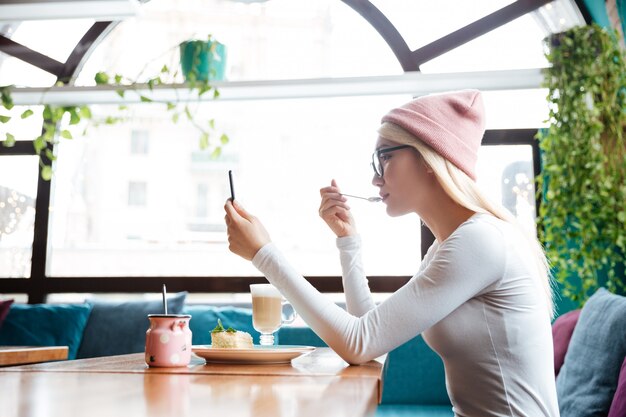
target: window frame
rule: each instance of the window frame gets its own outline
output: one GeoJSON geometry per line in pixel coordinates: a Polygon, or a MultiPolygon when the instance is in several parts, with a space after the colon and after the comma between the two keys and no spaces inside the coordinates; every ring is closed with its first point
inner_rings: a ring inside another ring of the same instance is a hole
{"type": "MultiPolygon", "coordinates": [[[[51,193],[51,182],[42,179],[39,174],[38,183],[30,278],[0,278],[0,293],[8,294],[15,293],[27,294],[29,303],[45,303],[48,294],[59,293],[148,293],[160,289],[163,283],[172,291],[187,291],[191,293],[247,293],[250,284],[264,282],[265,278],[256,276],[220,277],[91,277],[87,278],[63,277],[47,277],[45,272],[47,263],[48,243],[49,209],[51,193]]],[[[539,8],[550,0],[517,1],[442,38],[415,51],[410,51],[402,36],[388,19],[368,1],[342,0],[370,23],[387,43],[405,72],[418,71],[421,64],[503,25],[516,18],[539,8]]],[[[96,22],[83,36],[64,64],[0,35],[0,51],[16,57],[53,74],[64,84],[71,84],[91,51],[119,22],[96,22]]],[[[540,163],[538,143],[535,138],[538,129],[487,130],[483,140],[483,146],[512,145],[532,145],[534,176],[540,175],[540,163]]],[[[410,276],[371,276],[368,281],[373,292],[386,293],[393,292],[408,282],[410,276]]],[[[307,280],[321,292],[332,293],[343,292],[341,276],[305,276],[307,280]]],[[[6,155],[34,155],[33,141],[19,141],[11,148],[0,147],[0,159],[6,155]]],[[[421,230],[422,238],[421,249],[422,257],[435,238],[423,224],[421,230]]],[[[540,201],[536,201],[536,210],[539,210],[540,201]]]]}
{"type": "MultiPolygon", "coordinates": [[[[57,293],[149,293],[165,284],[170,291],[186,291],[192,293],[247,293],[251,284],[265,282],[265,278],[256,276],[202,277],[175,276],[161,277],[49,277],[45,275],[48,247],[48,223],[51,182],[43,180],[39,177],[38,184],[31,274],[30,278],[0,278],[0,293],[24,293],[28,295],[29,303],[44,303],[48,294],[57,293]]],[[[486,131],[481,146],[516,145],[528,145],[532,146],[534,174],[539,176],[540,168],[539,147],[535,136],[538,129],[500,129],[486,131]]],[[[392,293],[407,283],[412,276],[379,276],[368,276],[370,289],[376,293],[392,293]]],[[[305,276],[305,279],[321,292],[328,293],[342,293],[343,289],[341,276],[305,276]]],[[[34,155],[31,141],[17,142],[14,148],[0,148],[0,158],[5,155],[34,155]]],[[[421,253],[423,257],[435,238],[426,226],[421,225],[421,253]]],[[[540,200],[536,200],[536,209],[538,212],[540,200]]]]}

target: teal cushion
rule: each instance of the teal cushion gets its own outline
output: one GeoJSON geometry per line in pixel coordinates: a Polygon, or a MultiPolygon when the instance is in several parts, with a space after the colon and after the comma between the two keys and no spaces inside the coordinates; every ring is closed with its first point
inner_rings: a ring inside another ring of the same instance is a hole
{"type": "Polygon", "coordinates": [[[445,386],[445,373],[442,361],[438,355],[428,347],[421,335],[419,335],[389,353],[385,362],[382,379],[383,383],[383,389],[382,404],[410,404],[433,405],[444,405],[450,407],[450,403],[445,386]]]}
{"type": "Polygon", "coordinates": [[[278,333],[280,337],[281,343],[288,345],[299,345],[321,347],[326,347],[327,345],[310,327],[290,326],[285,326],[280,329],[278,333]]]}
{"type": "Polygon", "coordinates": [[[621,365],[626,355],[626,297],[613,294],[601,287],[584,305],[570,341],[563,365],[556,380],[557,394],[559,401],[560,415],[570,417],[582,417],[607,416],[617,384],[621,365]]]}
{"type": "Polygon", "coordinates": [[[19,346],[68,346],[68,358],[75,360],[82,336],[91,311],[91,305],[51,304],[15,304],[12,305],[0,331],[0,345],[19,346]]]}
{"type": "MultiPolygon", "coordinates": [[[[237,330],[250,333],[255,344],[259,344],[259,333],[253,328],[252,321],[252,310],[247,308],[225,307],[219,307],[204,305],[186,305],[182,313],[191,315],[190,326],[192,333],[192,345],[211,345],[211,331],[217,324],[217,320],[220,319],[224,327],[231,327],[237,330]]],[[[278,344],[278,337],[275,333],[275,344],[278,344]]]]}
{"type": "MultiPolygon", "coordinates": [[[[86,304],[94,308],[85,328],[82,342],[78,351],[77,358],[86,358],[144,352],[146,333],[149,327],[148,314],[163,314],[163,305],[161,299],[147,301],[143,300],[122,302],[100,301],[88,301],[86,304]]],[[[181,314],[187,293],[181,292],[169,297],[167,301],[169,314],[181,314]]]]}
{"type": "Polygon", "coordinates": [[[452,406],[435,405],[381,405],[376,409],[375,417],[455,417],[451,407],[452,406]]]}

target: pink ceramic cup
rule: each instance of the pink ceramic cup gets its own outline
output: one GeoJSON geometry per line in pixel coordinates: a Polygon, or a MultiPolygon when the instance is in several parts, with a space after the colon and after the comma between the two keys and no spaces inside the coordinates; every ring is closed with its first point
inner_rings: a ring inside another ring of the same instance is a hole
{"type": "Polygon", "coordinates": [[[150,321],[150,327],[146,333],[145,358],[146,364],[152,367],[179,367],[186,366],[190,363],[192,343],[192,333],[189,326],[190,315],[172,314],[165,315],[161,314],[152,314],[147,316],[150,321]]]}

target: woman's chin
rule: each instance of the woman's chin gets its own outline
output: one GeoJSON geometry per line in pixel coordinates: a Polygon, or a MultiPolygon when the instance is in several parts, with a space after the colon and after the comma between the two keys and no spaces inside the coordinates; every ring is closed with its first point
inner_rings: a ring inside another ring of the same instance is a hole
{"type": "Polygon", "coordinates": [[[399,217],[404,215],[408,213],[410,211],[405,210],[401,210],[396,207],[388,205],[387,204],[386,211],[389,217],[399,217]]]}

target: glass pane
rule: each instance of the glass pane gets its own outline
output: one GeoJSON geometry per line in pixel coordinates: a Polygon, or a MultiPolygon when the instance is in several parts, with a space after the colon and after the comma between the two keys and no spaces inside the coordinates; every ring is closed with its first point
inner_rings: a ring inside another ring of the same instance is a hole
{"type": "Polygon", "coordinates": [[[32,141],[41,135],[43,123],[43,106],[14,106],[10,111],[3,108],[1,114],[12,118],[6,123],[0,123],[0,141],[4,141],[6,137],[6,133],[10,133],[18,141],[32,141]],[[26,118],[22,119],[21,115],[28,109],[32,111],[32,115],[26,118]]]}
{"type": "Polygon", "coordinates": [[[34,156],[6,156],[0,156],[0,277],[26,278],[30,276],[35,212],[35,205],[38,177],[38,158],[34,156]]]}
{"type": "MultiPolygon", "coordinates": [[[[532,68],[541,68],[549,66],[544,55],[543,43],[544,32],[531,16],[527,14],[499,28],[488,33],[422,65],[421,68],[424,73],[464,72],[532,68]]],[[[467,2],[468,6],[480,3],[481,2],[467,2]]]]}
{"type": "Polygon", "coordinates": [[[87,30],[93,25],[94,19],[66,19],[64,20],[43,20],[22,22],[11,37],[12,40],[19,43],[60,62],[64,63],[87,30]]]}
{"type": "Polygon", "coordinates": [[[441,0],[436,2],[430,2],[406,0],[371,0],[376,7],[383,12],[404,38],[411,50],[416,49],[438,39],[512,3],[512,0],[487,0],[475,1],[453,0],[441,0]]]}
{"type": "Polygon", "coordinates": [[[536,129],[542,127],[547,127],[549,111],[547,97],[548,93],[548,89],[530,89],[526,90],[482,91],[486,113],[486,125],[487,129],[518,129],[529,128],[536,129]]]}
{"type": "MultiPolygon", "coordinates": [[[[369,164],[381,115],[390,108],[411,99],[405,96],[250,101],[205,102],[195,112],[217,120],[218,127],[228,133],[231,139],[219,160],[212,160],[209,152],[199,150],[197,130],[186,122],[172,123],[162,107],[153,104],[135,105],[128,123],[89,129],[89,137],[61,142],[53,186],[54,198],[49,237],[51,248],[48,267],[49,276],[161,276],[165,275],[208,276],[259,275],[253,265],[228,252],[225,230],[223,205],[229,194],[227,170],[234,169],[238,200],[264,222],[272,237],[298,270],[307,275],[340,275],[340,268],[334,236],[318,216],[319,189],[335,178],[345,192],[365,196],[377,195],[377,189],[371,185],[372,172],[369,164]],[[144,154],[135,152],[132,143],[137,130],[149,144],[144,154]]],[[[418,267],[420,259],[420,226],[418,217],[388,218],[382,205],[355,200],[350,203],[365,244],[366,272],[373,275],[412,275],[418,267]]],[[[99,106],[94,112],[102,116],[113,109],[99,106]]]]}
{"type": "Polygon", "coordinates": [[[492,200],[499,202],[511,212],[526,231],[534,235],[536,231],[535,222],[536,215],[535,206],[535,194],[532,149],[531,145],[499,145],[495,146],[483,146],[480,150],[477,168],[478,178],[478,183],[492,200]]]}
{"type": "Polygon", "coordinates": [[[319,0],[312,2],[296,2],[289,0],[273,0],[269,2],[249,4],[233,1],[207,0],[161,0],[144,3],[140,17],[127,20],[118,25],[93,53],[78,80],[78,84],[93,84],[94,74],[99,71],[122,74],[132,79],[150,78],[157,75],[164,64],[174,69],[179,67],[178,43],[190,39],[204,39],[210,34],[227,46],[226,79],[231,81],[401,74],[402,70],[396,58],[378,33],[359,15],[343,3],[333,0],[319,0]]]}
{"type": "Polygon", "coordinates": [[[51,74],[23,61],[0,52],[0,85],[15,85],[21,87],[48,87],[53,85],[56,81],[56,77],[51,74]]]}
{"type": "Polygon", "coordinates": [[[17,293],[0,293],[0,300],[6,300],[13,299],[15,305],[15,303],[24,304],[28,303],[28,296],[27,294],[17,293]]]}

